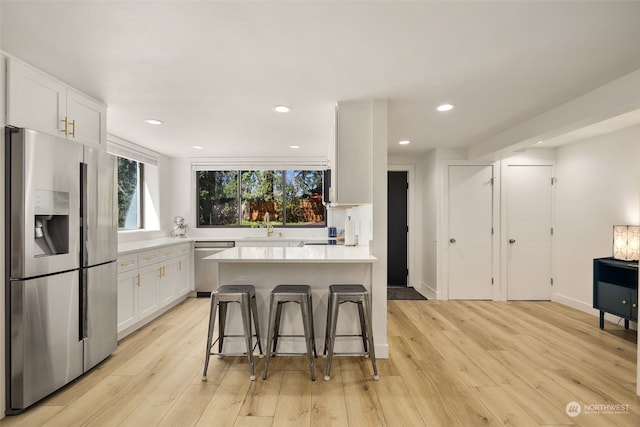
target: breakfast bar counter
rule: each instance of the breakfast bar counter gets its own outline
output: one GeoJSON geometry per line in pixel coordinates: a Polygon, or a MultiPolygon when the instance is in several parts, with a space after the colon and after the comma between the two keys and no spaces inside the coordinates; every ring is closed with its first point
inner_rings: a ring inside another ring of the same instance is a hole
{"type": "Polygon", "coordinates": [[[369,247],[365,246],[319,245],[310,245],[299,247],[234,247],[211,256],[207,259],[214,259],[226,263],[369,263],[376,262],[377,258],[369,254],[369,247]]]}
{"type": "MultiPolygon", "coordinates": [[[[267,323],[270,291],[276,286],[282,284],[302,284],[311,286],[316,344],[319,354],[323,352],[329,286],[333,284],[361,284],[371,292],[372,284],[372,264],[377,262],[377,258],[369,254],[369,246],[316,245],[299,247],[233,247],[205,258],[219,263],[218,276],[218,284],[223,285],[250,284],[255,286],[262,340],[266,344],[267,323]]],[[[359,319],[356,304],[345,304],[339,311],[337,334],[359,334],[359,319]]],[[[293,307],[286,307],[282,314],[282,334],[302,334],[303,330],[300,310],[293,307]]],[[[336,341],[335,352],[357,352],[362,350],[362,341],[357,337],[345,337],[336,341]]],[[[279,351],[288,352],[305,352],[304,339],[283,337],[279,341],[279,351]]],[[[238,308],[230,306],[227,324],[230,334],[242,334],[242,325],[238,308]]],[[[229,341],[229,351],[243,351],[244,345],[240,338],[235,342],[225,338],[225,347],[229,341]]],[[[374,337],[377,349],[380,343],[386,347],[386,336],[377,337],[374,327],[374,337]]],[[[375,309],[372,315],[376,317],[375,309]]]]}

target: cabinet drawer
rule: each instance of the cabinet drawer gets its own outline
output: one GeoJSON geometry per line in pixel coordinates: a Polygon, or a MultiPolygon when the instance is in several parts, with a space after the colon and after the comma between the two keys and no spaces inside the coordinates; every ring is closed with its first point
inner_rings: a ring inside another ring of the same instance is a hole
{"type": "Polygon", "coordinates": [[[138,265],[138,256],[135,252],[134,254],[130,254],[124,255],[119,256],[117,262],[118,270],[118,274],[129,271],[137,269],[138,265]]]}
{"type": "Polygon", "coordinates": [[[175,247],[176,255],[179,256],[187,255],[190,253],[191,249],[191,244],[189,243],[182,243],[184,244],[176,245],[175,247]]]}
{"type": "Polygon", "coordinates": [[[142,267],[156,263],[158,263],[160,260],[159,250],[155,249],[157,250],[152,250],[142,251],[138,253],[138,261],[139,267],[142,267]]]}
{"type": "Polygon", "coordinates": [[[168,246],[158,249],[159,258],[162,260],[169,259],[174,257],[177,256],[176,246],[168,246]]]}
{"type": "Polygon", "coordinates": [[[630,318],[632,309],[631,290],[630,288],[605,282],[597,282],[597,308],[622,317],[630,318]]]}
{"type": "Polygon", "coordinates": [[[159,256],[161,260],[173,258],[185,255],[189,253],[191,244],[187,243],[183,243],[185,244],[173,245],[164,247],[159,249],[159,256]]]}

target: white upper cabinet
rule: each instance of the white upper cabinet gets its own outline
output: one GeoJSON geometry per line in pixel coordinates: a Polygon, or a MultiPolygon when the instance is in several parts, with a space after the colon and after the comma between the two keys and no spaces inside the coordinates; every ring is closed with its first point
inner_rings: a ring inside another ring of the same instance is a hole
{"type": "Polygon", "coordinates": [[[57,136],[65,137],[96,148],[105,149],[106,145],[106,106],[68,87],[51,77],[13,58],[8,58],[7,83],[7,124],[31,129],[57,136]]]}
{"type": "Polygon", "coordinates": [[[73,90],[67,89],[67,105],[68,135],[77,141],[87,145],[91,145],[105,149],[106,133],[106,106],[73,90]]]}
{"type": "Polygon", "coordinates": [[[329,197],[331,203],[336,205],[345,204],[367,204],[372,202],[372,153],[373,105],[371,101],[364,102],[345,102],[337,103],[334,128],[334,139],[330,142],[329,165],[331,172],[331,187],[329,197]]]}

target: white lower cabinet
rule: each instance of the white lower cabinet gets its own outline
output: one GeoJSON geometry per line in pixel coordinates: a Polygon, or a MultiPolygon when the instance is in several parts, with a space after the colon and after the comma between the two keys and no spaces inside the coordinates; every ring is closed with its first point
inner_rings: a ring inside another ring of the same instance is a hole
{"type": "Polygon", "coordinates": [[[156,317],[178,300],[183,297],[191,290],[189,270],[191,247],[190,242],[177,245],[168,246],[158,249],[146,250],[120,256],[118,260],[118,337],[122,338],[156,317]]]}
{"type": "Polygon", "coordinates": [[[176,273],[176,277],[175,281],[176,285],[176,296],[182,296],[188,293],[190,290],[189,272],[193,270],[190,268],[189,257],[185,255],[178,258],[178,262],[175,269],[176,273]]]}
{"type": "Polygon", "coordinates": [[[142,319],[154,313],[159,308],[158,295],[158,290],[162,268],[160,264],[155,264],[139,269],[138,303],[139,317],[142,319]]]}
{"type": "Polygon", "coordinates": [[[119,332],[134,325],[138,319],[138,291],[139,275],[137,270],[134,270],[118,274],[117,305],[117,326],[119,332]]]}

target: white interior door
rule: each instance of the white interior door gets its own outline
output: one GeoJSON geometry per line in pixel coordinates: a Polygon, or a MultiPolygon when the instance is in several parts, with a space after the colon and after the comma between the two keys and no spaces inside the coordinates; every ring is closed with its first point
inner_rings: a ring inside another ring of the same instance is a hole
{"type": "Polygon", "coordinates": [[[551,300],[551,280],[552,208],[551,204],[552,198],[551,166],[535,165],[512,165],[507,168],[507,269],[507,300],[551,300]]]}
{"type": "Polygon", "coordinates": [[[448,171],[449,226],[448,259],[448,271],[449,299],[492,299],[492,228],[493,196],[492,184],[493,170],[492,166],[465,166],[451,165],[448,171]]]}

